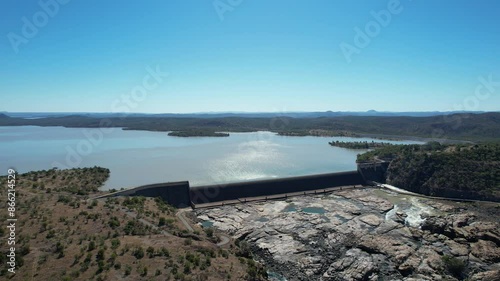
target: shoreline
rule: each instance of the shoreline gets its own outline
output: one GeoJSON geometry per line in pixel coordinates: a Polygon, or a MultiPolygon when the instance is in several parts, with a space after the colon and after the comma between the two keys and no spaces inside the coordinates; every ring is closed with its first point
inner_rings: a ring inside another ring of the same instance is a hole
{"type": "MultiPolygon", "coordinates": [[[[377,140],[396,141],[413,141],[424,142],[435,141],[452,144],[464,144],[468,143],[472,144],[477,143],[477,141],[456,139],[434,138],[419,136],[397,135],[375,134],[351,132],[354,134],[350,135],[308,134],[282,134],[278,131],[255,129],[257,130],[231,130],[215,131],[205,135],[197,135],[175,136],[178,137],[185,137],[190,138],[195,137],[230,137],[230,134],[268,132],[283,137],[318,137],[327,138],[340,137],[360,139],[365,138],[377,140]],[[213,134],[229,134],[229,136],[215,135],[213,134]]],[[[109,127],[83,126],[48,125],[19,124],[21,125],[13,124],[15,125],[0,125],[0,127],[60,127],[72,129],[120,129],[124,131],[135,131],[158,132],[166,133],[183,132],[178,130],[167,130],[145,129],[136,128],[123,126],[109,127]]]]}

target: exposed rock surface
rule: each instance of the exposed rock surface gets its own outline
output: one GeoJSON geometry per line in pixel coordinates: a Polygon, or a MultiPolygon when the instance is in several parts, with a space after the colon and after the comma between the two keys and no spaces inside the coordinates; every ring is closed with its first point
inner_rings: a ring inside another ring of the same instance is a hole
{"type": "Polygon", "coordinates": [[[272,201],[220,207],[195,211],[199,219],[211,221],[215,227],[227,232],[235,238],[247,241],[251,246],[256,258],[264,262],[270,271],[278,273],[289,280],[460,280],[467,277],[473,280],[500,280],[500,238],[499,208],[494,206],[477,206],[473,204],[444,202],[399,195],[377,189],[361,189],[340,192],[324,196],[295,197],[284,201],[272,201]]]}

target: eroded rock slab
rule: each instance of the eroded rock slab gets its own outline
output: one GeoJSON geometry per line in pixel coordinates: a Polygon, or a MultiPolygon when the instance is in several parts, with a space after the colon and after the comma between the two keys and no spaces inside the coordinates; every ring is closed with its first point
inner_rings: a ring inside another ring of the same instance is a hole
{"type": "Polygon", "coordinates": [[[468,277],[475,281],[498,274],[500,260],[498,208],[489,208],[489,216],[481,216],[481,208],[461,203],[452,203],[399,195],[374,189],[351,190],[323,196],[294,197],[285,201],[272,201],[196,210],[196,214],[200,220],[213,222],[213,226],[249,243],[256,258],[264,263],[272,271],[280,274],[288,280],[450,280],[468,277]],[[451,274],[449,266],[444,260],[465,264],[460,276],[451,274]],[[491,216],[492,211],[496,216],[491,216]]]}

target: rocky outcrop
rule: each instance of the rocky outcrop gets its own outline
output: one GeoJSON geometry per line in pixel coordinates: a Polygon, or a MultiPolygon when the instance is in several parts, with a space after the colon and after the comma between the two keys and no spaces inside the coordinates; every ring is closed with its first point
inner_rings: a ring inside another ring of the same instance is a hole
{"type": "Polygon", "coordinates": [[[266,265],[269,270],[285,277],[288,281],[305,280],[454,280],[467,277],[473,280],[485,280],[498,274],[500,258],[499,237],[498,208],[487,208],[491,213],[485,216],[480,214],[485,208],[461,203],[446,203],[396,194],[376,189],[361,189],[345,191],[325,196],[296,197],[285,201],[273,201],[200,210],[195,210],[199,220],[210,220],[215,227],[227,232],[235,238],[247,241],[251,247],[255,257],[266,265]]]}
{"type": "Polygon", "coordinates": [[[472,275],[470,279],[470,281],[495,281],[500,280],[500,271],[498,268],[497,270],[493,270],[484,272],[480,272],[472,275]]]}
{"type": "Polygon", "coordinates": [[[335,277],[339,275],[342,275],[344,279],[349,281],[354,280],[377,280],[376,268],[377,264],[372,256],[372,255],[355,248],[356,249],[349,249],[343,257],[331,264],[325,273],[323,273],[322,280],[337,280],[335,277]]]}
{"type": "MultiPolygon", "coordinates": [[[[391,147],[393,159],[388,166],[385,176],[385,182],[398,187],[415,193],[438,197],[477,200],[500,202],[500,183],[498,179],[500,175],[500,145],[494,143],[465,146],[454,146],[444,147],[436,143],[431,145],[391,147]]],[[[383,148],[377,151],[382,153],[383,148]]]]}

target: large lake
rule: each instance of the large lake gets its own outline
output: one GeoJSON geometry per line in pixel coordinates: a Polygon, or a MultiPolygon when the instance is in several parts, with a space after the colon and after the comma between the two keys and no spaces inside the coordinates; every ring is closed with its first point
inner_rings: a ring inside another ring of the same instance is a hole
{"type": "MultiPolygon", "coordinates": [[[[23,126],[21,127],[0,127],[0,175],[6,175],[8,168],[14,168],[19,172],[46,169],[54,167],[62,168],[98,166],[109,168],[112,172],[103,189],[120,188],[127,188],[150,183],[189,180],[191,185],[196,185],[246,180],[354,170],[356,155],[365,151],[339,148],[330,146],[328,142],[332,140],[356,141],[373,140],[364,138],[324,137],[293,137],[279,136],[271,132],[231,133],[230,137],[218,138],[203,137],[199,138],[187,138],[171,137],[165,132],[128,131],[117,128],[104,132],[97,129],[77,128],[23,126]]],[[[390,141],[394,143],[420,143],[413,141],[390,141]]]]}

